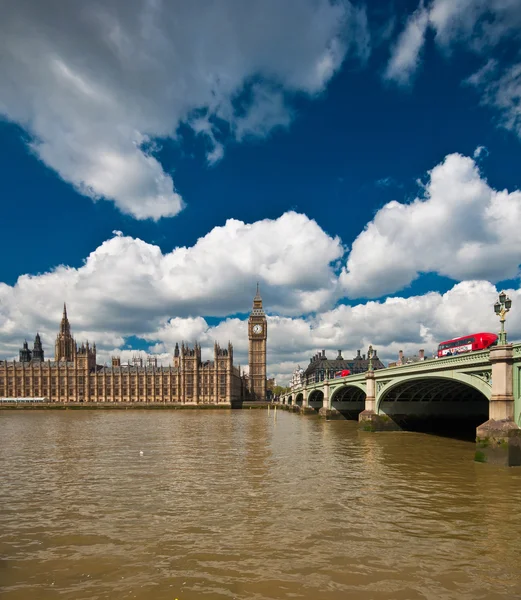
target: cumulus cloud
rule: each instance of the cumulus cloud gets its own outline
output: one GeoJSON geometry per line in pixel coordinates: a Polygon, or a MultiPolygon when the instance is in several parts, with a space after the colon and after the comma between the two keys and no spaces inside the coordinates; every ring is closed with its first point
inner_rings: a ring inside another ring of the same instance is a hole
{"type": "Polygon", "coordinates": [[[511,41],[518,46],[521,35],[521,13],[519,0],[433,0],[426,6],[422,0],[418,8],[409,18],[392,50],[385,74],[385,78],[401,85],[409,84],[421,63],[421,56],[429,28],[433,32],[437,47],[448,57],[457,49],[465,49],[485,58],[484,63],[480,69],[466,80],[481,90],[483,103],[498,109],[501,115],[500,124],[521,136],[521,112],[519,101],[521,94],[521,64],[519,55],[513,55],[513,62],[502,63],[504,41],[511,41]]]}
{"type": "Polygon", "coordinates": [[[3,3],[0,24],[0,114],[23,126],[32,136],[31,149],[48,166],[88,197],[112,200],[121,211],[141,219],[175,216],[184,206],[170,173],[166,172],[151,150],[154,138],[178,138],[178,126],[183,122],[208,139],[208,162],[215,163],[224,155],[224,143],[220,123],[235,139],[266,136],[274,127],[287,126],[292,119],[290,95],[301,93],[313,96],[322,92],[349,52],[365,60],[370,50],[366,13],[347,2],[324,0],[265,0],[261,1],[223,0],[203,3],[186,0],[164,2],[133,0],[92,1],[81,3],[56,0],[8,0],[3,3]]]}
{"type": "MultiPolygon", "coordinates": [[[[275,377],[279,384],[286,384],[298,364],[305,367],[313,354],[325,348],[328,357],[335,357],[340,348],[345,358],[353,358],[359,348],[365,354],[370,343],[376,348],[381,359],[386,363],[397,358],[400,349],[407,355],[416,354],[421,347],[428,356],[432,355],[441,341],[478,331],[498,331],[498,320],[493,311],[493,304],[497,298],[498,291],[494,285],[485,281],[468,281],[457,284],[445,294],[434,292],[412,297],[390,297],[381,302],[373,301],[352,305],[341,305],[313,316],[297,317],[268,316],[268,377],[275,377]]],[[[174,318],[149,335],[150,339],[162,340],[151,348],[170,361],[175,342],[181,340],[199,340],[203,348],[203,358],[211,358],[214,339],[233,342],[235,362],[247,368],[247,320],[234,318],[228,319],[212,327],[202,318],[174,318]]],[[[511,340],[521,337],[521,312],[511,311],[507,325],[511,340]]],[[[515,305],[521,301],[521,289],[507,290],[515,305]]]]}
{"type": "Polygon", "coordinates": [[[190,247],[177,247],[164,255],[159,247],[117,232],[89,255],[80,268],[60,266],[45,274],[20,276],[14,287],[0,283],[0,334],[5,350],[17,347],[23,337],[39,329],[46,335],[53,335],[60,318],[62,302],[67,300],[70,314],[74,316],[75,330],[80,338],[88,337],[107,347],[122,345],[124,336],[135,335],[151,339],[161,339],[150,335],[170,318],[170,330],[176,325],[175,317],[182,318],[182,328],[175,326],[176,334],[183,339],[197,339],[206,326],[200,315],[220,317],[249,310],[257,281],[271,310],[286,314],[300,314],[331,308],[337,296],[337,279],[334,268],[345,252],[340,240],[327,235],[316,222],[301,214],[289,212],[274,220],[264,220],[249,224],[230,219],[222,227],[216,227],[190,247]]]}
{"type": "MultiPolygon", "coordinates": [[[[21,275],[14,286],[0,283],[0,358],[15,358],[22,342],[40,331],[48,357],[52,356],[63,300],[67,301],[74,335],[78,341],[88,339],[97,343],[100,362],[109,361],[112,354],[121,354],[124,361],[136,354],[127,338],[135,335],[141,342],[135,346],[156,353],[163,364],[170,364],[176,341],[201,342],[204,360],[211,358],[214,340],[234,343],[236,363],[247,365],[247,323],[244,313],[249,312],[258,279],[269,318],[268,373],[284,383],[298,363],[304,365],[317,350],[326,349],[330,357],[339,349],[349,358],[372,343],[386,361],[394,359],[401,348],[410,355],[422,347],[431,353],[441,340],[480,330],[496,331],[497,323],[492,307],[499,291],[492,282],[518,277],[521,254],[521,191],[493,190],[481,174],[474,159],[453,153],[430,171],[421,196],[410,203],[391,202],[382,208],[356,239],[345,263],[346,250],[339,238],[330,236],[305,215],[289,211],[273,221],[268,219],[249,224],[231,218],[222,227],[216,227],[190,247],[176,247],[164,254],[159,247],[114,231],[113,236],[91,252],[79,269],[63,265],[41,275],[21,275]],[[377,297],[400,290],[422,272],[435,272],[461,281],[445,294],[436,293],[338,305],[341,297],[377,297]]],[[[511,311],[507,326],[513,339],[521,335],[521,311],[511,311]]],[[[509,290],[515,306],[521,302],[521,290],[509,290]]]]}
{"type": "Polygon", "coordinates": [[[459,154],[451,154],[429,172],[429,180],[424,188],[424,195],[407,204],[393,201],[385,205],[354,242],[345,269],[339,279],[350,297],[378,297],[404,288],[421,273],[432,272],[457,280],[484,279],[495,282],[517,277],[521,260],[521,192],[516,190],[511,192],[493,190],[481,175],[475,161],[459,154]]]}

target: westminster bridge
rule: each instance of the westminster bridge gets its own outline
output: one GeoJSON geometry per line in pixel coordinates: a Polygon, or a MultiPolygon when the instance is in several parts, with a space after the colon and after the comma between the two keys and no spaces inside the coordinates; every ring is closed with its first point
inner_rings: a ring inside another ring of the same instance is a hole
{"type": "Polygon", "coordinates": [[[494,346],[490,349],[383,369],[305,384],[281,396],[278,400],[283,407],[304,414],[318,414],[327,419],[358,419],[363,431],[381,431],[409,429],[421,431],[448,429],[457,435],[460,428],[476,427],[476,461],[521,466],[521,343],[494,346]]]}

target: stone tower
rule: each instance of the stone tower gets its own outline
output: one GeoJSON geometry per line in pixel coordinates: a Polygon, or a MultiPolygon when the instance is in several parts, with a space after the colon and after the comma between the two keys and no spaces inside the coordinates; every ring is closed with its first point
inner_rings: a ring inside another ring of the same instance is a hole
{"type": "Polygon", "coordinates": [[[64,304],[63,314],[60,326],[60,330],[57,336],[55,344],[55,361],[65,361],[69,362],[74,361],[76,354],[76,344],[70,332],[70,326],[67,315],[66,305],[64,304]]]}
{"type": "Polygon", "coordinates": [[[44,351],[42,346],[41,339],[39,333],[37,333],[34,342],[32,354],[32,360],[36,362],[44,362],[44,351]]]}
{"type": "Polygon", "coordinates": [[[19,359],[21,363],[30,363],[32,358],[31,350],[28,348],[28,344],[25,340],[22,348],[19,352],[19,359]]]}
{"type": "Polygon", "coordinates": [[[267,331],[267,319],[262,304],[262,299],[259,292],[259,287],[257,283],[257,292],[253,302],[253,308],[250,314],[248,322],[249,352],[249,391],[252,398],[256,400],[266,400],[266,353],[267,331]]]}

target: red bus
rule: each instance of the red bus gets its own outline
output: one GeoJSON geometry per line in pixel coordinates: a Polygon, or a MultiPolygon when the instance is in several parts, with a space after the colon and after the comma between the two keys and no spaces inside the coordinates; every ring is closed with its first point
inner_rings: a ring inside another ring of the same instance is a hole
{"type": "Polygon", "coordinates": [[[345,377],[350,375],[350,372],[351,371],[347,370],[336,371],[334,377],[337,378],[345,377]]]}
{"type": "Polygon", "coordinates": [[[438,345],[438,358],[440,358],[457,354],[486,349],[497,343],[498,337],[496,334],[483,332],[469,335],[442,342],[438,345]]]}

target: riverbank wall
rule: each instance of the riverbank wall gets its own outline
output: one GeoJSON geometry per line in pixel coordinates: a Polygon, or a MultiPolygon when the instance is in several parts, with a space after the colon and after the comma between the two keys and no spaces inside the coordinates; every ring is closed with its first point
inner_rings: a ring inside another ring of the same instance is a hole
{"type": "Polygon", "coordinates": [[[13,403],[0,403],[0,410],[104,410],[192,410],[225,410],[248,409],[265,409],[271,404],[267,402],[239,402],[232,405],[228,404],[194,404],[172,403],[21,403],[17,404],[13,403]]]}

